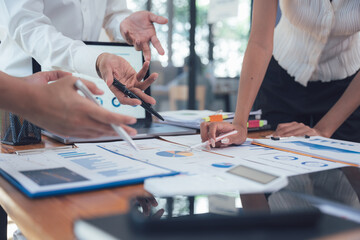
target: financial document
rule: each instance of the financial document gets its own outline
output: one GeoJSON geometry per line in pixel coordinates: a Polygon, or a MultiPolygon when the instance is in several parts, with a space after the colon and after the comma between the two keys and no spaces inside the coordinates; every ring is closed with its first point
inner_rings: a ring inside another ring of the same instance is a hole
{"type": "MultiPolygon", "coordinates": [[[[251,144],[253,140],[248,138],[242,145],[232,146],[224,148],[211,148],[209,152],[218,154],[222,154],[219,156],[226,156],[229,158],[218,158],[218,159],[226,160],[223,165],[229,168],[237,164],[252,165],[258,169],[284,176],[291,176],[299,174],[321,171],[346,166],[346,164],[338,163],[292,153],[285,152],[251,144]]],[[[197,144],[202,141],[200,135],[187,135],[185,136],[167,136],[161,137],[162,139],[187,146],[192,146],[197,144]]],[[[206,161],[201,161],[200,165],[206,164],[206,161]]]]}
{"type": "Polygon", "coordinates": [[[316,137],[304,138],[294,137],[286,138],[278,140],[264,139],[256,139],[255,141],[256,143],[279,149],[297,152],[307,154],[312,156],[331,160],[335,161],[348,163],[352,164],[356,166],[360,165],[360,143],[339,140],[315,136],[316,137]]]}
{"type": "Polygon", "coordinates": [[[49,196],[59,194],[114,186],[118,186],[137,183],[141,183],[146,178],[158,176],[164,176],[177,174],[177,172],[171,170],[163,167],[154,165],[133,157],[129,154],[126,155],[116,154],[96,145],[93,145],[65,150],[50,150],[36,154],[26,155],[0,154],[0,171],[2,175],[17,187],[31,197],[49,196]]]}

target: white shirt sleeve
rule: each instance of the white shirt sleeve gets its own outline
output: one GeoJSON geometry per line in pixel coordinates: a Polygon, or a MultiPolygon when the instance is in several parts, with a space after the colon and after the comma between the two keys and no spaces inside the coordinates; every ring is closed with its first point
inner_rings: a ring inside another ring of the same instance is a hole
{"type": "Polygon", "coordinates": [[[106,15],[104,19],[103,26],[112,41],[116,41],[125,42],[125,41],[122,36],[120,30],[120,24],[125,18],[131,14],[131,12],[127,7],[127,5],[126,0],[108,0],[106,12],[106,15]]]}
{"type": "MultiPolygon", "coordinates": [[[[74,72],[79,72],[93,76],[97,76],[96,69],[96,59],[103,52],[87,47],[81,40],[74,40],[65,36],[52,25],[51,20],[43,14],[44,4],[43,0],[3,0],[2,13],[6,16],[2,16],[9,35],[24,51],[34,58],[43,66],[47,68],[58,69],[74,72]]],[[[66,16],[65,12],[63,17],[72,17],[66,16]]]]}

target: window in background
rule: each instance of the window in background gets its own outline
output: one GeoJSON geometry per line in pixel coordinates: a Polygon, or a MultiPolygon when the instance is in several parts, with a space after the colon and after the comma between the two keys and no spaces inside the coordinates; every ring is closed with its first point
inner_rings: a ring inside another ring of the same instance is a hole
{"type": "MultiPolygon", "coordinates": [[[[218,98],[218,104],[215,102],[214,89],[219,89],[219,85],[226,85],[219,82],[216,78],[236,78],[236,82],[240,74],[243,58],[249,35],[250,23],[251,0],[239,0],[239,13],[237,17],[227,18],[212,24],[212,30],[214,46],[213,51],[213,62],[209,62],[209,25],[207,21],[207,17],[210,0],[197,0],[197,22],[195,40],[196,42],[195,49],[198,56],[197,60],[198,66],[197,85],[204,87],[197,88],[196,92],[204,97],[198,101],[196,105],[201,108],[200,100],[205,102],[205,108],[213,110],[224,109],[229,109],[229,107],[223,107],[222,99],[218,98]]],[[[172,89],[172,93],[179,92],[183,100],[176,101],[175,105],[170,103],[173,97],[170,93],[170,88],[177,86],[188,86],[187,74],[188,68],[187,64],[190,51],[189,52],[190,11],[189,0],[175,0],[171,1],[163,0],[151,0],[151,11],[158,15],[169,18],[169,24],[165,25],[161,25],[155,24],[157,35],[165,51],[165,56],[160,56],[152,46],[151,72],[155,72],[159,73],[159,77],[152,86],[152,94],[158,102],[155,108],[159,111],[163,111],[173,109],[183,109],[187,107],[187,89],[179,88],[176,91],[172,89]]],[[[128,0],[128,5],[130,9],[134,11],[145,10],[147,7],[147,0],[128,0]]],[[[232,93],[234,96],[234,84],[237,89],[237,82],[231,85],[232,93]]],[[[224,95],[228,95],[225,90],[224,95]]]]}
{"type": "Polygon", "coordinates": [[[250,27],[251,4],[251,0],[239,0],[239,4],[238,17],[234,17],[223,20],[218,22],[214,24],[213,28],[214,38],[214,73],[216,77],[231,77],[229,78],[238,77],[240,73],[244,55],[248,40],[250,27]]]}

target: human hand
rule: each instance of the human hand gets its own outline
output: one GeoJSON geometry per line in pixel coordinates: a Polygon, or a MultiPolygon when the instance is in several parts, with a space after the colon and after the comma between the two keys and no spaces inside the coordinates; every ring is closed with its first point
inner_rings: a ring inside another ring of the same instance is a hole
{"type": "Polygon", "coordinates": [[[146,102],[152,104],[152,105],[156,103],[155,99],[151,97],[143,92],[146,89],[155,81],[159,74],[155,73],[151,74],[148,78],[143,81],[142,80],[145,76],[150,64],[149,62],[145,62],[141,70],[137,73],[127,61],[122,57],[107,53],[102,53],[97,60],[97,68],[99,71],[100,77],[104,79],[110,89],[115,95],[121,103],[131,105],[137,105],[141,104],[141,100],[129,98],[117,89],[112,85],[114,77],[115,78],[125,85],[128,89],[144,100],[146,102]]]}
{"type": "Polygon", "coordinates": [[[208,140],[210,140],[211,146],[214,147],[223,147],[228,146],[232,144],[241,144],[246,141],[247,134],[247,130],[246,126],[245,128],[241,126],[226,122],[202,122],[200,128],[202,142],[204,142],[208,140]],[[238,130],[238,133],[227,137],[222,139],[221,141],[215,143],[215,138],[220,135],[223,134],[227,133],[234,130],[238,130]]]}
{"type": "Polygon", "coordinates": [[[311,136],[321,136],[323,135],[319,131],[314,128],[310,128],[310,127],[302,123],[296,122],[294,120],[294,122],[278,124],[276,130],[272,135],[275,137],[281,137],[300,136],[306,136],[304,135],[311,136]]]}
{"type": "Polygon", "coordinates": [[[164,50],[161,45],[161,44],[156,35],[156,32],[153,23],[165,24],[169,21],[165,18],[157,15],[148,11],[139,11],[132,14],[123,20],[120,25],[120,31],[124,39],[130,44],[135,46],[136,50],[142,50],[144,57],[146,61],[151,61],[151,53],[149,45],[151,42],[160,55],[164,55],[164,50]]]}
{"type": "MultiPolygon", "coordinates": [[[[74,85],[77,79],[71,75],[49,84],[44,84],[35,86],[29,85],[30,96],[33,103],[20,113],[22,116],[36,125],[63,136],[68,136],[84,138],[95,138],[103,136],[109,136],[116,135],[110,124],[120,125],[127,132],[131,135],[136,135],[136,130],[125,124],[133,124],[137,121],[135,118],[111,112],[95,104],[88,99],[79,95],[74,85]]],[[[92,93],[98,95],[103,93],[95,84],[87,81],[83,81],[92,93]]]]}
{"type": "Polygon", "coordinates": [[[25,77],[22,77],[21,79],[31,84],[45,84],[49,82],[57,80],[64,77],[69,76],[72,74],[67,72],[61,71],[48,71],[46,72],[38,72],[29,76],[25,77]]]}
{"type": "Polygon", "coordinates": [[[142,207],[144,215],[146,216],[150,216],[151,211],[151,207],[155,207],[159,205],[154,197],[155,196],[149,195],[151,196],[144,196],[136,197],[136,202],[142,207]]]}

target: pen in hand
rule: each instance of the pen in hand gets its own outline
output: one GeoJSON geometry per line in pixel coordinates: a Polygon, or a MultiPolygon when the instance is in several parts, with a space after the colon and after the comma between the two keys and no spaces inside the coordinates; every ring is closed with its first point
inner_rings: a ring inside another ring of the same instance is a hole
{"type": "MultiPolygon", "coordinates": [[[[190,147],[190,151],[191,150],[199,148],[208,147],[210,146],[210,140],[208,140],[206,141],[201,143],[190,147]]],[[[219,136],[215,138],[215,142],[217,142],[231,135],[237,134],[238,132],[237,130],[233,130],[233,131],[227,133],[219,136]]]]}
{"type": "Polygon", "coordinates": [[[114,78],[113,82],[113,86],[117,87],[116,88],[127,96],[131,98],[133,98],[137,99],[141,101],[141,108],[142,106],[145,110],[154,115],[161,120],[164,121],[164,118],[152,108],[151,104],[147,103],[142,99],[134,93],[131,91],[123,84],[115,78],[114,78]]]}
{"type": "MultiPolygon", "coordinates": [[[[115,124],[110,124],[114,131],[121,137],[132,147],[137,151],[139,150],[135,143],[132,139],[122,127],[114,125],[115,124]]],[[[90,91],[83,82],[79,79],[75,82],[75,87],[82,92],[85,96],[87,98],[96,104],[99,105],[95,98],[90,91]]]]}

